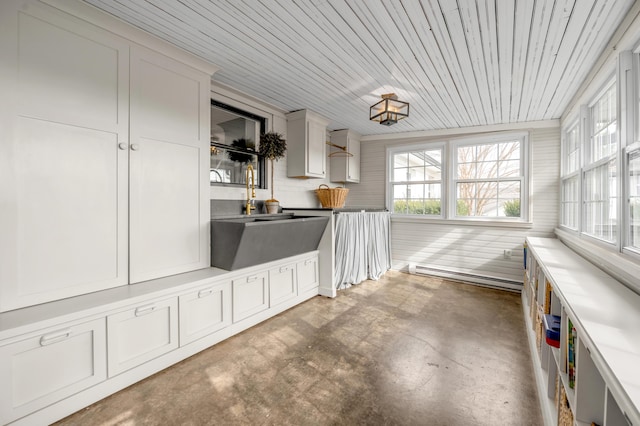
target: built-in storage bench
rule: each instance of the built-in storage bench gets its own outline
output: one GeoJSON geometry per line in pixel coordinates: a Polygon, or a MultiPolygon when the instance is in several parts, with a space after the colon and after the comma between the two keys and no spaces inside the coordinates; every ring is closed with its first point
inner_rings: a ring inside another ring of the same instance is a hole
{"type": "Polygon", "coordinates": [[[640,296],[565,246],[560,240],[549,238],[527,238],[526,268],[522,298],[537,385],[545,424],[589,425],[593,423],[601,426],[640,425],[640,296]],[[550,326],[552,317],[548,316],[545,329],[545,314],[560,317],[559,337],[556,342],[550,326]],[[547,341],[547,328],[551,338],[547,341]]]}
{"type": "Polygon", "coordinates": [[[312,297],[319,294],[318,252],[315,251],[230,272],[216,268],[209,268],[70,298],[0,314],[0,424],[45,424],[53,422],[312,297]]]}

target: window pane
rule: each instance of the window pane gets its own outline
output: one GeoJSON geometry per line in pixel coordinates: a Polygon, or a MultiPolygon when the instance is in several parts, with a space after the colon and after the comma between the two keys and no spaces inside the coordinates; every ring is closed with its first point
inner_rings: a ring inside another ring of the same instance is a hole
{"type": "Polygon", "coordinates": [[[456,202],[457,216],[500,217],[521,217],[520,204],[522,197],[521,189],[523,174],[520,156],[522,140],[504,142],[479,144],[475,146],[463,146],[457,147],[457,163],[456,202]]]}
{"type": "Polygon", "coordinates": [[[564,171],[563,169],[564,175],[577,171],[580,165],[579,161],[580,161],[579,125],[577,123],[567,131],[565,135],[564,146],[564,171]]]}
{"type": "Polygon", "coordinates": [[[640,150],[636,150],[629,155],[629,163],[628,167],[629,173],[628,179],[629,193],[629,211],[630,235],[629,246],[634,249],[640,250],[640,150]]]}
{"type": "Polygon", "coordinates": [[[562,211],[561,214],[561,224],[573,229],[577,229],[578,225],[578,220],[579,184],[578,175],[562,181],[561,206],[562,211]]]}
{"type": "Polygon", "coordinates": [[[609,156],[615,155],[617,146],[617,126],[616,121],[617,119],[615,85],[614,85],[601,96],[591,108],[591,136],[589,158],[589,164],[609,156]]]}
{"type": "Polygon", "coordinates": [[[418,182],[437,180],[438,182],[441,178],[442,166],[441,162],[442,152],[439,148],[438,150],[427,150],[404,153],[394,154],[393,159],[394,168],[393,173],[393,182],[409,181],[418,182]]]}
{"type": "Polygon", "coordinates": [[[617,203],[616,190],[616,180],[617,182],[615,160],[598,167],[584,172],[584,210],[585,218],[583,231],[592,236],[608,241],[612,242],[616,241],[617,235],[617,220],[616,207],[617,203]]]}

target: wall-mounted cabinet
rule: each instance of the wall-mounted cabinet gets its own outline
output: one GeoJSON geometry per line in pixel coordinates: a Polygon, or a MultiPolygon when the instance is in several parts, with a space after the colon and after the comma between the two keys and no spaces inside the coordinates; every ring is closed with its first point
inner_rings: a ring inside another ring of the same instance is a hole
{"type": "Polygon", "coordinates": [[[344,182],[360,183],[360,135],[352,130],[346,129],[331,132],[331,144],[329,156],[330,162],[330,178],[331,182],[346,183],[344,182]]]}
{"type": "MultiPolygon", "coordinates": [[[[0,55],[4,60],[0,76],[0,153],[0,191],[3,195],[0,223],[0,312],[196,269],[208,267],[209,149],[209,106],[210,74],[174,59],[155,50],[151,50],[71,14],[34,0],[0,2],[0,55]]],[[[87,6],[63,1],[62,6],[77,7],[80,14],[87,6]]]]}
{"type": "Polygon", "coordinates": [[[327,173],[326,164],[326,158],[327,126],[329,121],[323,117],[309,110],[300,110],[286,114],[287,120],[287,176],[298,178],[325,178],[327,173]]]}
{"type": "Polygon", "coordinates": [[[637,338],[637,327],[640,322],[640,297],[608,275],[573,252],[556,239],[527,238],[526,270],[522,298],[539,396],[546,424],[565,424],[614,426],[640,423],[640,376],[636,365],[640,359],[640,342],[637,338]],[[558,319],[559,333],[555,333],[550,325],[554,316],[558,319]]]}

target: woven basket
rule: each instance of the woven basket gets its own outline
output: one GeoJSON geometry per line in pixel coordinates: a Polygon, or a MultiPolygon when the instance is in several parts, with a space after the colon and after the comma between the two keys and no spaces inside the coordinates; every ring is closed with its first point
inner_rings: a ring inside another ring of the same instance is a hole
{"type": "Polygon", "coordinates": [[[317,190],[315,190],[317,196],[323,208],[340,208],[344,206],[345,202],[349,189],[345,188],[329,188],[329,186],[325,184],[321,184],[317,190]]]}
{"type": "Polygon", "coordinates": [[[569,405],[564,386],[560,385],[560,390],[559,402],[558,411],[558,426],[573,426],[574,422],[573,413],[569,405]]]}

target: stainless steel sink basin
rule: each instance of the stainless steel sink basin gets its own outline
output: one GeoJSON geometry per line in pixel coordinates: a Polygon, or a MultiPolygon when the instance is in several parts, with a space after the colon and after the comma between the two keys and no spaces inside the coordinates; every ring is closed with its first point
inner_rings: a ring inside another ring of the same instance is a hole
{"type": "Polygon", "coordinates": [[[211,220],[211,265],[226,270],[233,270],[284,258],[311,251],[316,250],[327,225],[329,217],[314,217],[287,215],[257,215],[238,218],[218,219],[211,220]]]}

